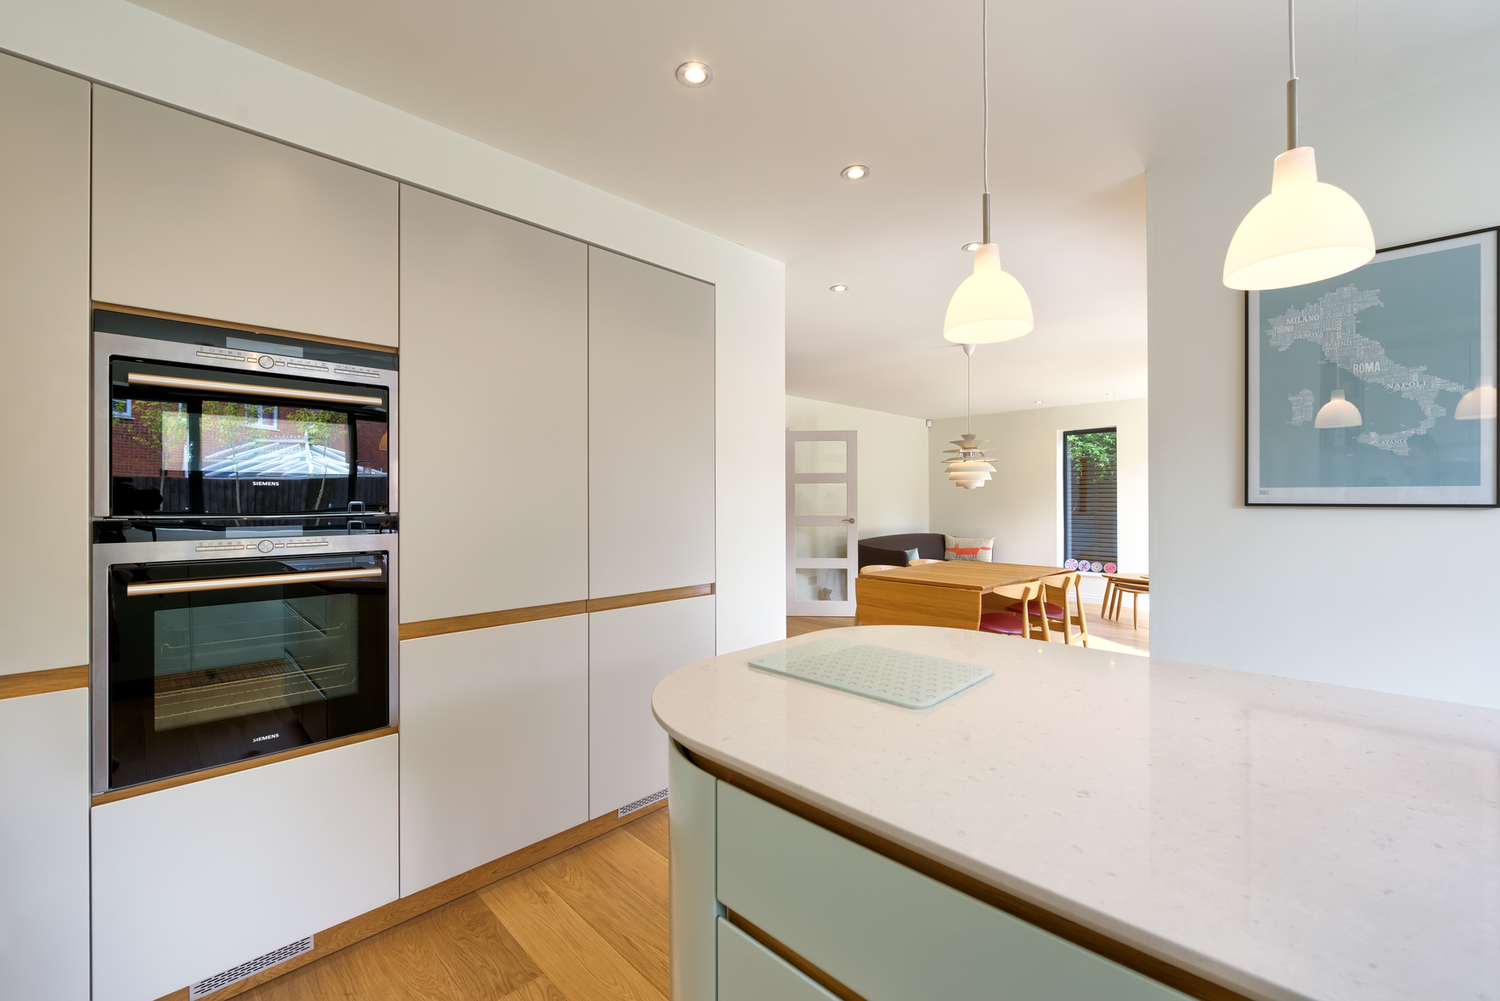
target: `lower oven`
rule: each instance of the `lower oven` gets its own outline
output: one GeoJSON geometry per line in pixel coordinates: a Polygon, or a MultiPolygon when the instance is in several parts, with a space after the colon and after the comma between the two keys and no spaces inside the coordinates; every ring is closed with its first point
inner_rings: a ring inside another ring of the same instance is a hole
{"type": "MultiPolygon", "coordinates": [[[[266,527],[165,531],[152,526],[150,534],[175,536],[170,540],[95,543],[91,680],[93,742],[92,783],[95,794],[387,727],[396,723],[397,627],[395,580],[397,550],[395,533],[306,534],[300,529],[266,527]]],[[[128,531],[107,538],[145,534],[128,531]]]]}

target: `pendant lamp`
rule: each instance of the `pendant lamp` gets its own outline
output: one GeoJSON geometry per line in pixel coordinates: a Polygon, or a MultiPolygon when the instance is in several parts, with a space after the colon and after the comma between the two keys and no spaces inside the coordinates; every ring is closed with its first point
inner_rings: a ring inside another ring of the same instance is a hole
{"type": "Polygon", "coordinates": [[[987,441],[977,439],[972,432],[972,358],[976,345],[969,343],[962,346],[967,357],[968,401],[966,408],[968,432],[950,443],[960,447],[955,449],[945,450],[945,454],[956,454],[956,458],[944,460],[949,480],[961,489],[974,489],[983,486],[997,469],[986,456],[983,448],[987,441]]]}
{"type": "Polygon", "coordinates": [[[1223,281],[1227,287],[1243,290],[1265,290],[1301,285],[1341,275],[1369,262],[1375,254],[1375,242],[1368,219],[1357,202],[1340,188],[1318,181],[1313,148],[1298,145],[1298,81],[1295,62],[1295,0],[1288,0],[1290,76],[1287,86],[1288,149],[1273,161],[1272,192],[1248,212],[1233,236],[1224,264],[1223,281]]]}
{"type": "Polygon", "coordinates": [[[974,272],[959,287],[951,298],[944,320],[944,337],[949,341],[970,346],[982,343],[993,343],[1020,337],[1030,332],[1034,326],[1032,309],[1027,294],[1018,281],[1001,268],[998,245],[991,241],[988,144],[989,126],[987,37],[987,0],[982,0],[983,72],[984,89],[982,230],[983,242],[974,250],[974,272]]]}
{"type": "Polygon", "coordinates": [[[1318,412],[1314,420],[1314,427],[1320,429],[1353,427],[1363,425],[1362,415],[1356,406],[1345,398],[1345,392],[1341,389],[1332,391],[1330,400],[1318,412]]]}
{"type": "Polygon", "coordinates": [[[1497,413],[1497,400],[1495,387],[1482,381],[1478,386],[1461,397],[1454,411],[1454,419],[1461,420],[1494,419],[1497,413]]]}

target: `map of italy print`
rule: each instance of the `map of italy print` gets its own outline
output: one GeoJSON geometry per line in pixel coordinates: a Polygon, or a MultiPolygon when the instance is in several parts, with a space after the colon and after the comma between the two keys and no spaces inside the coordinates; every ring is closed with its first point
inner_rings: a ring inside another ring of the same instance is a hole
{"type": "Polygon", "coordinates": [[[1495,230],[1380,253],[1370,264],[1331,279],[1292,288],[1252,292],[1248,303],[1247,502],[1320,504],[1495,504],[1495,420],[1458,420],[1454,413],[1460,399],[1479,385],[1495,385],[1495,230]],[[1359,426],[1319,429],[1314,420],[1337,390],[1358,410],[1359,426]]]}

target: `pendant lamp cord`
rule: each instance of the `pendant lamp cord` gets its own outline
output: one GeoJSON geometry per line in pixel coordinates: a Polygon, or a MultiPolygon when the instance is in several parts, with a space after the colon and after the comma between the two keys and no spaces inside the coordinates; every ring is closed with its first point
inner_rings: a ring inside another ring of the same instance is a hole
{"type": "Polygon", "coordinates": [[[1295,0],[1288,0],[1288,35],[1290,76],[1287,85],[1287,106],[1288,122],[1287,126],[1288,150],[1299,147],[1298,126],[1298,81],[1296,67],[1295,32],[1295,0]]]}
{"type": "Polygon", "coordinates": [[[966,381],[967,385],[966,406],[966,427],[967,433],[972,435],[972,352],[966,352],[966,381]]]}
{"type": "Polygon", "coordinates": [[[983,190],[985,195],[989,195],[989,118],[988,57],[987,0],[982,0],[982,56],[983,78],[983,112],[984,116],[983,131],[983,190]]]}

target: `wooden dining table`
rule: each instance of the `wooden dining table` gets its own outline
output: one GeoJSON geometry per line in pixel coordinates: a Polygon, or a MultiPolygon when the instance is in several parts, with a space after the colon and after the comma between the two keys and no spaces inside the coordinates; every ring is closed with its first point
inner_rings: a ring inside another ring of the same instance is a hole
{"type": "Polygon", "coordinates": [[[929,625],[978,630],[981,616],[987,611],[1001,611],[1001,603],[986,596],[996,589],[1066,572],[1063,567],[957,560],[897,568],[861,575],[856,582],[857,615],[861,625],[929,625]]]}

